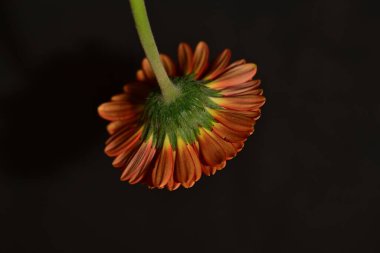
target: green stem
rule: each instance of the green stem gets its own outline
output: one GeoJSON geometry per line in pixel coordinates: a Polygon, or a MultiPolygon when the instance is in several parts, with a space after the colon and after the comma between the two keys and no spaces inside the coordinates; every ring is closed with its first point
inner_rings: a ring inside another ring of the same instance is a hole
{"type": "Polygon", "coordinates": [[[166,102],[172,102],[180,94],[179,90],[172,82],[168,76],[162,63],[159,54],[152,32],[147,13],[145,5],[144,0],[130,0],[131,7],[137,30],[142,46],[155,74],[156,78],[161,90],[163,97],[166,102]]]}

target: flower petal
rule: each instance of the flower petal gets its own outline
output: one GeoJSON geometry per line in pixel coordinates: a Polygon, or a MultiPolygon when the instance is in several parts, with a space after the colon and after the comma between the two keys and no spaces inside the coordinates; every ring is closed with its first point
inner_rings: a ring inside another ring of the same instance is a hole
{"type": "Polygon", "coordinates": [[[181,184],[177,182],[175,182],[173,177],[174,176],[170,177],[170,179],[167,185],[166,186],[169,191],[173,191],[179,188],[181,184]]]}
{"type": "Polygon", "coordinates": [[[212,175],[212,171],[210,166],[202,164],[201,168],[203,173],[208,176],[211,176],[212,175]]]}
{"type": "Polygon", "coordinates": [[[188,185],[194,180],[196,167],[193,160],[193,156],[197,157],[196,156],[196,154],[191,145],[187,144],[180,138],[178,138],[177,150],[175,166],[174,175],[175,182],[176,181],[180,183],[185,185],[184,186],[188,185]]]}
{"type": "Polygon", "coordinates": [[[185,188],[190,188],[195,185],[195,181],[189,181],[191,182],[184,183],[181,185],[185,188]]]}
{"type": "Polygon", "coordinates": [[[228,66],[226,67],[225,72],[231,69],[244,64],[246,63],[246,60],[244,59],[240,59],[242,60],[238,60],[232,63],[228,66]]]}
{"type": "Polygon", "coordinates": [[[224,161],[224,162],[214,167],[218,170],[221,170],[225,168],[226,164],[226,161],[224,161]]]}
{"type": "Polygon", "coordinates": [[[158,158],[157,159],[154,167],[152,171],[152,183],[155,187],[159,188],[163,188],[169,181],[173,174],[174,168],[174,163],[173,150],[170,143],[169,138],[167,135],[165,138],[164,144],[158,158]]]}
{"type": "Polygon", "coordinates": [[[172,77],[176,75],[176,68],[174,63],[172,59],[168,56],[164,54],[160,54],[160,58],[167,73],[169,77],[172,77]]]}
{"type": "Polygon", "coordinates": [[[261,95],[263,94],[257,91],[259,90],[258,88],[261,82],[260,80],[253,80],[248,82],[232,86],[228,88],[221,90],[220,94],[221,94],[224,96],[234,96],[248,94],[261,95]]]}
{"type": "MultiPolygon", "coordinates": [[[[141,81],[145,81],[147,80],[152,81],[156,79],[154,72],[150,63],[148,59],[144,58],[142,62],[142,68],[144,76],[139,72],[137,72],[138,76],[137,75],[137,80],[141,81]]],[[[160,59],[169,77],[170,76],[175,76],[176,72],[176,68],[174,63],[169,56],[168,56],[164,54],[160,54],[160,59]]]]}
{"type": "Polygon", "coordinates": [[[141,132],[139,131],[123,144],[122,148],[123,152],[120,153],[114,160],[112,164],[114,167],[119,168],[124,167],[127,163],[130,157],[134,153],[136,148],[138,148],[139,143],[140,145],[141,140],[140,138],[142,133],[142,129],[141,132]]]}
{"type": "Polygon", "coordinates": [[[136,74],[136,78],[137,80],[142,82],[147,81],[147,77],[145,75],[144,71],[141,69],[137,71],[136,74]]]}
{"type": "Polygon", "coordinates": [[[138,145],[136,145],[140,142],[136,142],[133,147],[127,150],[126,150],[117,156],[114,160],[112,164],[115,168],[120,168],[125,167],[128,162],[128,161],[133,154],[138,145]]]}
{"type": "Polygon", "coordinates": [[[195,168],[194,178],[194,182],[195,182],[199,181],[202,175],[202,170],[201,165],[202,167],[200,160],[199,161],[199,156],[196,152],[194,148],[193,149],[195,153],[196,154],[192,156],[195,168]]]}
{"type": "Polygon", "coordinates": [[[119,102],[123,101],[127,101],[129,97],[126,93],[120,93],[122,94],[118,94],[111,97],[111,101],[119,102]]]}
{"type": "Polygon", "coordinates": [[[239,152],[243,149],[244,145],[244,142],[237,142],[233,143],[230,143],[233,145],[237,152],[239,152]]]}
{"type": "Polygon", "coordinates": [[[250,134],[248,131],[236,131],[229,128],[220,123],[215,123],[213,127],[213,132],[214,132],[221,138],[229,142],[241,142],[246,140],[250,134]]]}
{"type": "Polygon", "coordinates": [[[222,138],[217,135],[213,132],[209,131],[206,130],[209,135],[222,147],[226,156],[226,160],[229,160],[236,156],[236,152],[237,153],[231,143],[226,141],[222,138]]]}
{"type": "Polygon", "coordinates": [[[129,121],[114,121],[110,123],[107,126],[107,130],[110,135],[112,135],[119,130],[124,127],[128,125],[129,123],[130,125],[129,121]]]}
{"type": "Polygon", "coordinates": [[[206,166],[206,170],[207,168],[210,172],[209,171],[210,175],[215,175],[217,170],[217,167],[213,166],[206,166]]]}
{"type": "Polygon", "coordinates": [[[211,68],[208,73],[204,80],[210,80],[214,79],[224,72],[231,58],[231,52],[229,49],[225,49],[215,60],[211,66],[211,68]]]}
{"type": "Polygon", "coordinates": [[[209,176],[214,175],[215,175],[218,170],[222,170],[226,165],[226,161],[223,161],[223,162],[217,165],[213,166],[204,166],[204,171],[203,169],[204,173],[206,170],[206,173],[205,174],[209,176]]]}
{"type": "Polygon", "coordinates": [[[254,121],[253,119],[238,113],[234,113],[230,111],[222,110],[211,110],[209,109],[210,114],[215,118],[215,120],[221,123],[225,126],[231,129],[242,132],[247,132],[249,133],[253,131],[253,127],[254,121]]]}
{"type": "Polygon", "coordinates": [[[138,173],[145,169],[149,164],[153,158],[156,150],[153,146],[152,139],[154,138],[151,136],[148,140],[148,141],[142,143],[135,153],[131,156],[122,174],[120,179],[123,181],[129,181],[134,176],[138,173]]]}
{"type": "Polygon", "coordinates": [[[221,75],[215,80],[206,85],[213,89],[219,90],[223,89],[239,84],[246,82],[252,79],[255,74],[256,74],[257,68],[256,64],[248,63],[250,64],[245,64],[239,65],[233,68],[232,68],[221,75]]]}
{"type": "Polygon", "coordinates": [[[209,50],[208,46],[205,42],[201,41],[202,42],[199,42],[195,50],[194,57],[194,65],[193,72],[195,76],[195,79],[199,79],[208,67],[209,54],[209,50]]]}
{"type": "Polygon", "coordinates": [[[151,172],[154,166],[154,157],[157,150],[154,147],[151,148],[155,150],[149,154],[147,158],[146,165],[137,173],[135,173],[130,177],[129,182],[130,184],[145,183],[149,185],[151,185],[151,172]]]}
{"type": "Polygon", "coordinates": [[[251,118],[256,121],[260,118],[261,114],[261,110],[259,109],[252,111],[238,111],[224,110],[228,112],[240,114],[245,116],[251,118]]]}
{"type": "Polygon", "coordinates": [[[143,105],[138,105],[132,104],[128,102],[122,101],[114,101],[110,102],[104,103],[98,107],[98,112],[101,117],[107,120],[113,121],[124,120],[129,120],[134,119],[139,116],[143,109],[143,105]]]}
{"type": "Polygon", "coordinates": [[[132,149],[136,144],[139,140],[142,134],[143,128],[138,129],[136,132],[136,128],[132,128],[130,129],[126,128],[113,135],[107,140],[106,145],[105,152],[108,156],[112,157],[120,155],[123,152],[125,152],[125,150],[132,149]]]}
{"type": "Polygon", "coordinates": [[[200,148],[199,143],[198,141],[194,141],[194,144],[193,142],[192,146],[196,154],[196,160],[195,158],[194,162],[196,166],[195,175],[195,182],[199,181],[202,175],[202,164],[200,160],[199,159],[200,154],[199,151],[200,148]]]}
{"type": "Polygon", "coordinates": [[[210,97],[211,100],[217,104],[225,108],[240,111],[245,111],[254,110],[259,108],[263,105],[264,105],[266,100],[264,96],[258,95],[240,95],[242,96],[221,97],[210,97]]]}
{"type": "Polygon", "coordinates": [[[229,142],[225,141],[219,137],[217,138],[220,138],[224,150],[225,150],[226,154],[226,160],[230,160],[234,158],[237,154],[237,152],[233,145],[229,142]]]}
{"type": "Polygon", "coordinates": [[[198,140],[200,147],[200,153],[203,160],[206,164],[207,165],[214,166],[219,164],[226,160],[226,153],[217,140],[215,140],[211,135],[210,137],[209,131],[203,128],[200,128],[200,135],[198,136],[198,140]]]}
{"type": "Polygon", "coordinates": [[[144,58],[141,64],[142,65],[142,69],[144,73],[146,78],[151,81],[155,79],[155,75],[152,68],[150,63],[148,59],[146,58],[144,58]]]}
{"type": "Polygon", "coordinates": [[[193,67],[193,52],[190,46],[186,43],[180,43],[178,49],[178,56],[179,66],[180,70],[183,75],[188,75],[192,73],[193,67]]]}

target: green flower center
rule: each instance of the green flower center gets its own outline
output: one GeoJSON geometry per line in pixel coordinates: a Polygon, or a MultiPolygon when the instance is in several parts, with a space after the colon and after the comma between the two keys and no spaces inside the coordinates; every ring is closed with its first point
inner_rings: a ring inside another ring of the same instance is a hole
{"type": "Polygon", "coordinates": [[[199,128],[203,127],[210,130],[213,125],[213,118],[205,107],[216,109],[220,108],[218,105],[211,101],[209,97],[219,97],[218,92],[205,86],[206,82],[194,80],[190,75],[185,77],[179,77],[172,80],[175,85],[181,90],[181,95],[174,101],[170,103],[165,103],[159,90],[151,92],[147,99],[143,116],[142,121],[145,127],[142,139],[146,139],[153,134],[153,139],[157,148],[162,147],[166,135],[168,135],[172,146],[176,147],[178,137],[182,138],[185,142],[190,144],[194,142],[199,134],[199,128]]]}

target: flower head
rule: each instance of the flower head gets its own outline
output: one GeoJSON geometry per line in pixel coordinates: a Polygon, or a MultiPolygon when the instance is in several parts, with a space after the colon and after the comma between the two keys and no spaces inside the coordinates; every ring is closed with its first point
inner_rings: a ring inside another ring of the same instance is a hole
{"type": "Polygon", "coordinates": [[[137,81],[125,85],[123,92],[112,97],[110,102],[102,104],[98,109],[100,116],[112,122],[106,127],[111,136],[106,143],[105,153],[110,157],[114,157],[113,166],[122,169],[121,180],[134,184],[139,183],[144,183],[153,188],[166,188],[173,191],[180,186],[187,188],[191,187],[201,178],[202,174],[209,176],[226,167],[226,161],[232,159],[242,149],[247,138],[253,133],[255,124],[261,113],[260,109],[266,101],[258,80],[252,80],[257,70],[257,65],[241,60],[230,63],[231,52],[227,49],[220,53],[213,62],[209,65],[209,48],[205,42],[199,42],[194,51],[187,43],[180,43],[178,50],[178,65],[167,55],[160,55],[162,63],[175,86],[179,89],[180,95],[174,100],[168,103],[163,99],[155,78],[151,65],[147,59],[142,60],[142,68],[137,71],[136,77],[137,81]]]}

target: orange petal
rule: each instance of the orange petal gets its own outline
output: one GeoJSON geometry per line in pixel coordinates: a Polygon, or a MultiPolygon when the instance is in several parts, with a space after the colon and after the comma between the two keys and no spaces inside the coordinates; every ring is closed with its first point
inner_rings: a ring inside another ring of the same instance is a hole
{"type": "Polygon", "coordinates": [[[231,69],[244,64],[246,63],[246,60],[244,59],[240,59],[242,60],[238,60],[232,63],[228,66],[226,67],[225,72],[231,69]]]}
{"type": "Polygon", "coordinates": [[[238,152],[239,152],[243,149],[244,145],[244,142],[235,142],[237,143],[232,143],[232,144],[236,150],[238,152]]]}
{"type": "Polygon", "coordinates": [[[232,86],[246,82],[249,80],[251,80],[256,73],[258,67],[254,64],[250,63],[249,64],[245,64],[236,66],[237,67],[232,68],[221,75],[215,80],[208,84],[209,87],[218,90],[224,89],[232,86]]]}
{"type": "Polygon", "coordinates": [[[217,170],[218,169],[214,166],[209,166],[209,168],[208,168],[211,174],[211,175],[215,175],[217,170]]]}
{"type": "MultiPolygon", "coordinates": [[[[114,134],[110,136],[107,140],[105,144],[107,145],[112,142],[118,138],[120,138],[120,136],[124,135],[129,132],[131,132],[131,134],[133,134],[137,132],[136,129],[135,125],[134,127],[126,127],[122,129],[121,129],[114,134]]],[[[119,121],[114,121],[117,122],[119,121]]]]}
{"type": "Polygon", "coordinates": [[[206,132],[210,135],[210,137],[213,139],[222,147],[226,156],[226,160],[229,160],[236,156],[236,152],[237,153],[231,143],[224,140],[213,132],[209,131],[206,132]]]}
{"type": "Polygon", "coordinates": [[[194,186],[195,185],[195,181],[191,181],[187,183],[183,183],[183,185],[182,183],[183,187],[188,188],[190,188],[194,186]]]}
{"type": "Polygon", "coordinates": [[[221,162],[223,163],[213,166],[204,166],[204,171],[207,171],[206,175],[210,176],[211,175],[215,175],[218,170],[222,170],[226,165],[226,161],[221,162]]]}
{"type": "MultiPolygon", "coordinates": [[[[169,76],[175,76],[176,72],[175,64],[174,63],[169,56],[168,56],[164,54],[160,54],[160,58],[163,65],[166,71],[169,76]]],[[[145,75],[145,80],[141,80],[144,81],[148,80],[152,81],[156,79],[154,72],[148,59],[146,58],[144,58],[142,62],[142,66],[144,77],[145,75]]],[[[138,74],[142,76],[143,75],[138,72],[138,74]]],[[[138,80],[140,80],[139,77],[138,75],[138,80]]]]}
{"type": "Polygon", "coordinates": [[[110,123],[107,126],[107,130],[110,135],[112,135],[119,130],[124,127],[128,125],[129,123],[130,125],[129,121],[114,121],[110,123]]]}
{"type": "Polygon", "coordinates": [[[193,147],[196,153],[199,155],[199,143],[200,142],[196,141],[193,143],[193,147]]]}
{"type": "Polygon", "coordinates": [[[166,136],[165,139],[164,144],[163,146],[160,154],[156,161],[155,165],[152,172],[152,183],[155,187],[159,188],[163,188],[169,181],[173,174],[174,167],[174,163],[173,150],[170,143],[168,136],[166,136]]]}
{"type": "Polygon", "coordinates": [[[195,76],[195,79],[198,79],[204,73],[208,66],[209,53],[209,49],[207,44],[205,42],[201,41],[202,42],[199,42],[196,48],[194,55],[194,67],[193,72],[195,76]]]}
{"type": "Polygon", "coordinates": [[[128,162],[128,161],[133,154],[135,150],[136,146],[137,148],[137,143],[135,143],[135,145],[130,149],[126,150],[119,155],[115,158],[112,164],[115,168],[120,168],[125,167],[128,162]]]}
{"type": "Polygon", "coordinates": [[[174,176],[170,177],[170,179],[167,185],[166,186],[169,191],[173,191],[179,188],[181,184],[177,182],[175,182],[173,177],[174,176]]]}
{"type": "Polygon", "coordinates": [[[148,79],[146,80],[151,80],[151,81],[155,79],[155,75],[148,59],[146,58],[144,58],[141,65],[142,65],[142,68],[146,78],[148,79]]]}
{"type": "MultiPolygon", "coordinates": [[[[199,159],[199,155],[193,145],[188,145],[188,148],[191,154],[192,160],[194,164],[194,175],[193,182],[198,182],[202,175],[201,163],[199,159]]],[[[191,185],[190,187],[192,187],[191,185]]]]}
{"type": "Polygon", "coordinates": [[[122,94],[118,94],[111,97],[111,101],[118,102],[127,101],[129,97],[126,93],[120,93],[122,94]]]}
{"type": "Polygon", "coordinates": [[[261,93],[256,91],[260,90],[258,88],[261,82],[259,81],[261,80],[253,80],[248,82],[232,86],[228,88],[224,89],[220,92],[223,96],[232,96],[248,94],[259,95],[257,94],[262,95],[262,93],[260,94],[261,93]]]}
{"type": "Polygon", "coordinates": [[[123,181],[127,181],[129,180],[138,173],[139,173],[146,168],[152,160],[156,150],[153,146],[152,141],[153,137],[151,136],[148,140],[148,141],[142,143],[135,153],[131,156],[126,167],[123,172],[121,176],[121,180],[123,181]]]}
{"type": "Polygon", "coordinates": [[[225,168],[226,164],[226,161],[225,161],[214,168],[218,169],[216,170],[221,170],[225,168]]]}
{"type": "Polygon", "coordinates": [[[254,120],[253,119],[238,113],[234,113],[230,111],[222,110],[209,110],[209,111],[214,118],[219,122],[231,129],[242,132],[246,132],[250,133],[253,129],[254,120]]]}
{"type": "Polygon", "coordinates": [[[263,89],[256,89],[251,91],[250,91],[244,94],[247,95],[263,95],[263,89]]]}
{"type": "Polygon", "coordinates": [[[204,80],[211,80],[217,77],[225,71],[225,69],[229,63],[229,62],[231,58],[231,52],[229,49],[225,49],[215,60],[211,66],[211,68],[208,73],[204,80]]]}
{"type": "Polygon", "coordinates": [[[266,100],[264,96],[258,95],[242,95],[242,96],[220,97],[210,97],[211,100],[221,106],[225,108],[240,111],[248,111],[257,109],[264,105],[266,100]]]}
{"type": "Polygon", "coordinates": [[[207,165],[214,166],[221,163],[225,160],[226,160],[226,154],[223,148],[209,133],[207,129],[201,128],[200,130],[200,134],[198,137],[198,141],[200,145],[200,153],[203,160],[204,161],[205,161],[207,165]]]}
{"type": "Polygon", "coordinates": [[[202,164],[201,168],[203,173],[208,176],[211,176],[212,174],[211,167],[207,165],[202,164]]]}
{"type": "Polygon", "coordinates": [[[178,138],[178,141],[176,158],[174,174],[174,179],[178,182],[184,184],[188,184],[194,180],[195,174],[195,169],[196,171],[195,165],[193,161],[193,156],[197,157],[196,156],[196,154],[191,145],[187,144],[180,138],[178,138]]]}
{"type": "Polygon", "coordinates": [[[223,145],[222,146],[225,151],[226,155],[226,160],[230,160],[236,156],[237,154],[237,152],[233,145],[229,142],[225,141],[219,137],[217,137],[221,139],[221,143],[223,143],[223,145]]]}
{"type": "Polygon", "coordinates": [[[168,75],[168,76],[172,77],[176,75],[176,68],[174,63],[172,59],[168,56],[164,54],[160,54],[160,58],[168,75]]]}
{"type": "Polygon", "coordinates": [[[146,77],[144,72],[141,68],[140,70],[138,70],[136,74],[136,79],[139,81],[143,81],[141,82],[147,81],[147,77],[146,77]]]}
{"type": "Polygon", "coordinates": [[[129,182],[130,184],[145,183],[149,185],[151,185],[151,176],[150,172],[151,172],[155,164],[154,157],[156,153],[157,150],[153,146],[154,151],[149,154],[147,158],[146,165],[137,173],[135,173],[130,177],[129,182]]]}
{"type": "Polygon", "coordinates": [[[199,155],[196,152],[194,148],[193,149],[195,153],[196,154],[192,156],[194,164],[195,171],[194,176],[194,182],[195,182],[199,181],[200,177],[201,179],[202,173],[201,163],[199,159],[199,155]]]}
{"type": "Polygon", "coordinates": [[[224,90],[221,92],[225,97],[232,97],[245,96],[254,95],[258,95],[262,96],[263,94],[263,89],[255,89],[253,90],[247,90],[249,91],[242,92],[239,94],[235,94],[225,95],[224,90]]]}
{"type": "Polygon", "coordinates": [[[243,132],[239,131],[236,131],[229,128],[220,123],[215,123],[213,127],[213,132],[214,132],[221,138],[229,142],[241,142],[246,140],[250,134],[248,131],[243,132]]]}
{"type": "Polygon", "coordinates": [[[193,67],[193,52],[190,46],[186,43],[180,43],[178,49],[178,56],[179,66],[180,70],[183,75],[188,75],[192,73],[193,67]]]}
{"type": "Polygon", "coordinates": [[[124,92],[129,94],[130,93],[140,92],[149,89],[150,91],[151,87],[150,89],[151,86],[143,82],[134,82],[132,83],[128,83],[123,86],[123,88],[124,92]]]}
{"type": "Polygon", "coordinates": [[[132,154],[133,155],[134,153],[136,148],[138,148],[138,146],[140,143],[141,139],[140,138],[142,133],[142,129],[140,133],[140,131],[138,131],[136,137],[135,135],[131,137],[129,141],[125,142],[125,144],[123,147],[123,152],[120,153],[114,160],[112,164],[114,167],[119,168],[124,167],[128,162],[132,154]]]}
{"type": "Polygon", "coordinates": [[[104,103],[98,107],[98,112],[101,117],[107,120],[114,121],[125,120],[129,120],[134,119],[134,118],[139,116],[143,109],[143,105],[138,105],[132,104],[128,102],[122,101],[114,101],[110,102],[104,103]]]}
{"type": "Polygon", "coordinates": [[[232,113],[235,113],[243,115],[247,117],[249,117],[256,121],[257,120],[260,118],[261,114],[261,110],[259,109],[258,109],[254,111],[238,111],[224,110],[232,113]]]}
{"type": "Polygon", "coordinates": [[[192,146],[196,154],[196,160],[194,160],[195,166],[196,164],[195,177],[195,182],[199,181],[202,175],[202,165],[200,160],[199,159],[199,146],[200,148],[198,141],[194,141],[194,144],[193,142],[192,146]]]}
{"type": "Polygon", "coordinates": [[[125,150],[132,149],[136,144],[139,140],[142,134],[143,128],[140,128],[140,129],[136,131],[136,127],[131,129],[124,129],[113,135],[107,140],[106,145],[105,152],[108,156],[112,157],[120,155],[123,152],[125,152],[125,150]]]}

